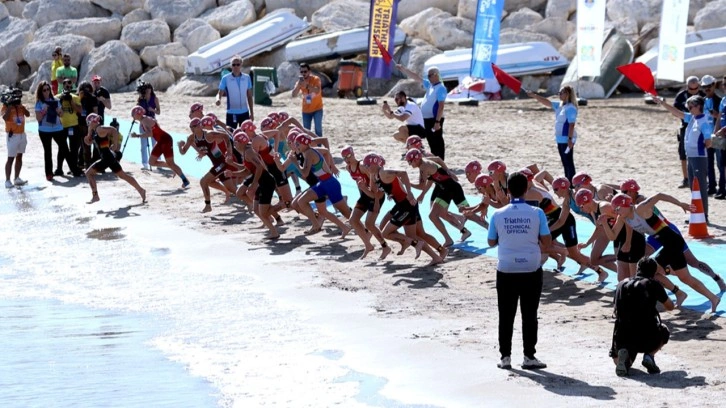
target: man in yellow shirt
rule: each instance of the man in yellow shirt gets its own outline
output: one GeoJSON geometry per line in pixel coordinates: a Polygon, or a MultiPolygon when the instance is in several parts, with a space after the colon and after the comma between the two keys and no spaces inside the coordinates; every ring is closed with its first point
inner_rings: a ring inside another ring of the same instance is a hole
{"type": "Polygon", "coordinates": [[[300,63],[300,76],[292,92],[292,96],[296,97],[301,94],[302,96],[302,104],[303,126],[310,131],[313,120],[315,127],[314,133],[319,137],[323,136],[322,128],[323,110],[322,88],[320,78],[312,74],[308,63],[300,63]]]}
{"type": "Polygon", "coordinates": [[[62,164],[64,158],[69,166],[70,173],[75,177],[81,177],[84,175],[78,165],[79,161],[79,152],[81,148],[81,141],[84,136],[79,133],[79,128],[78,115],[81,111],[80,97],[76,94],[72,93],[73,82],[69,78],[63,79],[63,91],[55,97],[60,101],[63,113],[60,119],[63,127],[63,133],[67,136],[69,147],[69,152],[68,157],[58,159],[58,167],[53,175],[63,176],[62,164]]]}

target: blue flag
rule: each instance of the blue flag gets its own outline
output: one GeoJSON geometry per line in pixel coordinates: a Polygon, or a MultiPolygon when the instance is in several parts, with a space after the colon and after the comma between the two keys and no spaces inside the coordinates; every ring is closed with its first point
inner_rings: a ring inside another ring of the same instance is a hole
{"type": "Polygon", "coordinates": [[[390,78],[392,70],[390,55],[394,54],[395,44],[396,21],[398,0],[371,0],[370,18],[369,22],[368,63],[367,74],[369,78],[381,78],[386,79],[390,78]]]}
{"type": "Polygon", "coordinates": [[[496,62],[496,58],[499,44],[500,22],[503,10],[504,0],[478,0],[477,10],[472,49],[472,55],[470,72],[470,76],[477,78],[492,78],[494,75],[492,69],[491,64],[496,62]]]}

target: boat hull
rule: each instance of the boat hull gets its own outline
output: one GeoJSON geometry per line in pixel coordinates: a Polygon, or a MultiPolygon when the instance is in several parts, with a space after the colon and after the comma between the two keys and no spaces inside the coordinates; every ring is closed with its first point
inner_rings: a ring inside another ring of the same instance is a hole
{"type": "MultiPolygon", "coordinates": [[[[352,29],[303,37],[289,43],[285,47],[286,60],[293,62],[303,62],[314,63],[364,53],[368,51],[369,30],[367,26],[352,29]]],[[[404,31],[397,28],[395,35],[394,42],[397,47],[405,43],[406,35],[404,31]]]]}

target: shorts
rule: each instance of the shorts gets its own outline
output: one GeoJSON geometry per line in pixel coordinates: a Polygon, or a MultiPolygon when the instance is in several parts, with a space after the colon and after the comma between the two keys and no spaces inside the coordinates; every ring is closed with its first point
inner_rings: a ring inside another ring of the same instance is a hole
{"type": "Polygon", "coordinates": [[[279,187],[284,186],[289,184],[287,177],[281,172],[275,163],[266,164],[267,169],[271,176],[275,179],[276,186],[279,187]]]}
{"type": "Polygon", "coordinates": [[[566,221],[563,226],[551,232],[552,241],[561,235],[564,242],[566,248],[577,247],[578,241],[576,230],[576,223],[574,218],[571,212],[568,216],[566,221]]]}
{"type": "Polygon", "coordinates": [[[687,267],[687,262],[683,250],[682,250],[685,244],[683,237],[669,228],[665,228],[654,235],[662,245],[661,250],[655,255],[655,259],[658,264],[668,272],[670,266],[670,270],[679,270],[687,267]]]}
{"type": "MultiPolygon", "coordinates": [[[[271,204],[271,201],[274,194],[275,188],[275,183],[273,178],[268,172],[264,172],[260,178],[257,188],[255,192],[254,200],[259,202],[259,204],[263,205],[267,205],[271,204]]],[[[243,185],[249,187],[252,183],[254,179],[254,175],[250,175],[243,181],[243,185]]]]}
{"type": "Polygon", "coordinates": [[[109,151],[101,151],[101,158],[92,164],[91,167],[92,168],[99,173],[105,171],[106,168],[110,169],[113,173],[117,173],[123,170],[115,155],[109,151]]]}
{"type": "Polygon", "coordinates": [[[376,201],[378,201],[378,212],[382,208],[384,201],[384,197],[381,197],[377,200],[363,193],[361,193],[360,197],[355,204],[355,208],[356,208],[364,212],[373,212],[375,208],[376,201]]]}
{"type": "Polygon", "coordinates": [[[678,152],[679,158],[682,162],[683,161],[687,160],[684,143],[685,128],[681,128],[683,129],[680,129],[677,136],[678,144],[678,152]]]}
{"type": "Polygon", "coordinates": [[[618,349],[625,348],[628,350],[630,358],[634,360],[637,353],[650,353],[668,343],[671,334],[669,329],[663,323],[658,323],[657,326],[652,326],[647,330],[642,330],[643,325],[631,325],[631,329],[625,329],[623,323],[616,319],[614,326],[611,347],[609,354],[611,358],[617,357],[618,349]]]}
{"type": "Polygon", "coordinates": [[[224,175],[224,171],[228,169],[227,164],[224,162],[210,168],[209,173],[216,177],[219,181],[223,182],[229,179],[229,178],[224,175]]]}
{"type": "Polygon", "coordinates": [[[26,150],[27,144],[27,138],[25,133],[13,134],[12,136],[8,133],[6,138],[7,146],[8,157],[13,158],[20,154],[24,154],[26,150]]]}
{"type": "Polygon", "coordinates": [[[233,129],[237,129],[241,123],[250,118],[249,111],[241,114],[237,114],[227,113],[226,116],[226,125],[233,129]]]}
{"type": "Polygon", "coordinates": [[[408,131],[408,135],[411,136],[415,135],[420,137],[423,138],[425,137],[425,128],[421,125],[406,125],[408,131]]]}
{"type": "Polygon", "coordinates": [[[625,242],[627,232],[624,226],[614,242],[614,246],[617,250],[616,259],[620,261],[631,264],[636,263],[645,256],[646,242],[644,235],[636,231],[632,231],[630,252],[624,252],[620,249],[625,242]]]}
{"type": "Polygon", "coordinates": [[[173,159],[173,140],[171,136],[167,134],[163,134],[160,138],[156,140],[156,144],[151,151],[150,156],[158,158],[162,156],[168,159],[171,158],[173,159]]]}
{"type": "MultiPolygon", "coordinates": [[[[656,235],[648,236],[646,240],[648,245],[649,245],[656,251],[662,247],[662,245],[659,241],[656,235]]],[[[668,223],[670,229],[681,235],[680,230],[674,224],[668,223]]],[[[684,241],[683,253],[685,253],[689,248],[686,242],[684,241]]]]}
{"type": "Polygon", "coordinates": [[[398,227],[411,225],[415,225],[421,219],[418,207],[419,204],[413,205],[407,200],[403,200],[403,201],[396,203],[390,212],[391,218],[390,223],[398,227]]]}
{"type": "Polygon", "coordinates": [[[318,197],[327,196],[331,202],[331,203],[335,204],[342,200],[343,200],[341,186],[338,180],[334,177],[331,176],[325,180],[319,180],[317,184],[310,187],[315,192],[318,197]]]}
{"type": "Polygon", "coordinates": [[[466,199],[463,189],[460,184],[453,181],[448,182],[444,188],[439,188],[437,196],[433,201],[435,203],[445,208],[448,208],[449,204],[453,201],[457,207],[467,206],[469,205],[466,199]]]}

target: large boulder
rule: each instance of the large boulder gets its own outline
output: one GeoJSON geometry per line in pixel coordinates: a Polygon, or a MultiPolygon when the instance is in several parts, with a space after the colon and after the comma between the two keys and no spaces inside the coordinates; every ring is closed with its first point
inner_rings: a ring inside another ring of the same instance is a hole
{"type": "Polygon", "coordinates": [[[10,13],[8,9],[5,5],[4,3],[0,3],[0,21],[1,21],[10,16],[10,13]]]}
{"type": "Polygon", "coordinates": [[[726,24],[726,0],[717,0],[709,3],[704,7],[698,11],[693,20],[695,30],[701,30],[722,27],[726,24]]]}
{"type": "Polygon", "coordinates": [[[415,38],[422,39],[438,48],[446,50],[453,49],[459,47],[471,47],[474,25],[474,21],[467,19],[453,16],[449,13],[435,8],[429,8],[417,14],[402,21],[399,27],[407,34],[415,38]]]}
{"type": "Polygon", "coordinates": [[[143,63],[153,67],[158,65],[158,57],[162,55],[169,56],[181,56],[186,57],[189,53],[187,49],[181,43],[175,42],[170,43],[150,46],[144,48],[140,53],[140,57],[143,63]]]}
{"type": "Polygon", "coordinates": [[[628,17],[625,17],[611,22],[612,24],[617,30],[619,32],[626,37],[632,42],[636,41],[639,34],[639,25],[636,19],[628,17]]]}
{"type": "Polygon", "coordinates": [[[529,42],[538,41],[547,42],[553,45],[554,48],[559,48],[563,45],[560,42],[546,34],[540,33],[536,33],[531,31],[508,28],[500,30],[500,44],[511,44],[523,42],[529,42]]]}
{"type": "Polygon", "coordinates": [[[458,4],[455,0],[399,0],[397,16],[398,22],[400,22],[407,18],[411,17],[429,8],[435,8],[449,13],[453,15],[457,14],[458,4]]]}
{"type": "Polygon", "coordinates": [[[565,43],[571,35],[576,32],[576,24],[573,22],[561,17],[548,17],[543,20],[530,26],[528,31],[545,34],[555,39],[561,43],[565,43]]]}
{"type": "Polygon", "coordinates": [[[142,67],[140,59],[136,52],[125,43],[123,41],[113,40],[93,50],[84,58],[79,76],[81,80],[85,80],[90,81],[92,75],[99,75],[103,77],[104,86],[111,91],[115,91],[123,87],[138,77],[142,72],[142,67]]]}
{"type": "Polygon", "coordinates": [[[186,57],[180,56],[163,55],[159,55],[157,58],[158,66],[173,73],[176,79],[180,78],[185,74],[186,57]]]}
{"type": "MultiPolygon", "coordinates": [[[[267,13],[280,9],[289,8],[293,9],[298,17],[307,17],[309,21],[312,17],[313,13],[332,1],[333,0],[265,0],[265,6],[267,13]]],[[[354,2],[359,0],[350,0],[354,2]]]]}
{"type": "MultiPolygon", "coordinates": [[[[0,21],[0,61],[10,59],[18,63],[23,62],[23,50],[27,44],[31,42],[33,38],[33,33],[37,27],[36,23],[31,20],[20,19],[13,17],[8,17],[0,21]]],[[[52,52],[51,50],[48,54],[49,56],[52,52]]]]}
{"type": "Polygon", "coordinates": [[[140,50],[148,46],[163,44],[170,42],[171,38],[171,34],[169,26],[163,20],[152,20],[132,23],[122,28],[120,40],[133,49],[140,50]]]}
{"type": "Polygon", "coordinates": [[[613,22],[628,18],[636,21],[639,27],[649,22],[656,22],[660,21],[662,4],[662,0],[609,0],[606,7],[607,13],[607,18],[613,22]]]}
{"type": "Polygon", "coordinates": [[[157,66],[141,75],[137,80],[152,84],[154,90],[161,91],[166,91],[176,80],[174,75],[171,71],[161,68],[157,66]]]}
{"type": "Polygon", "coordinates": [[[109,17],[112,13],[86,0],[34,0],[26,4],[22,15],[24,19],[34,20],[38,26],[43,26],[53,21],[60,20],[78,19],[92,17],[109,17]]]}
{"type": "Polygon", "coordinates": [[[217,93],[220,79],[218,75],[190,75],[184,77],[166,90],[168,94],[172,94],[194,96],[212,96],[217,93]]]}
{"type": "Polygon", "coordinates": [[[543,17],[538,13],[528,8],[525,7],[521,9],[511,13],[501,22],[500,28],[503,29],[507,28],[524,29],[543,20],[543,17]]]}
{"type": "MultiPolygon", "coordinates": [[[[248,0],[252,5],[255,11],[258,15],[264,11],[265,9],[265,0],[248,0]]],[[[217,0],[218,7],[219,6],[225,6],[241,0],[217,0]]]]}
{"type": "Polygon", "coordinates": [[[576,55],[577,51],[577,36],[574,32],[565,42],[562,46],[558,48],[558,51],[566,58],[571,61],[573,60],[576,55]]]}
{"type": "Polygon", "coordinates": [[[196,51],[202,46],[221,38],[220,33],[206,22],[200,19],[190,19],[177,28],[174,32],[174,41],[182,43],[190,53],[194,53],[196,51]]]}
{"type": "Polygon", "coordinates": [[[694,20],[699,11],[705,7],[708,3],[713,0],[690,0],[690,3],[688,13],[689,14],[688,19],[688,25],[693,25],[695,24],[694,20]]]}
{"type": "Polygon", "coordinates": [[[122,22],[122,28],[132,23],[150,20],[152,16],[146,10],[142,9],[137,9],[128,13],[123,17],[122,22]]]}
{"type": "Polygon", "coordinates": [[[418,81],[411,79],[401,79],[391,88],[387,95],[387,96],[392,97],[397,93],[401,91],[405,92],[408,97],[417,98],[424,96],[425,92],[424,88],[418,81]]]}
{"type": "Polygon", "coordinates": [[[536,11],[544,11],[548,0],[506,0],[504,3],[504,11],[509,12],[514,12],[521,9],[526,7],[536,11]]]}
{"type": "Polygon", "coordinates": [[[66,20],[58,20],[47,24],[37,30],[34,36],[34,41],[43,40],[53,43],[58,36],[66,34],[74,34],[90,38],[99,46],[108,41],[118,39],[121,33],[122,26],[119,18],[107,17],[101,18],[97,17],[95,18],[90,18],[66,20]]]}
{"type": "Polygon", "coordinates": [[[71,66],[78,67],[83,59],[90,51],[94,49],[94,41],[88,37],[72,34],[67,34],[56,37],[52,42],[42,39],[34,41],[23,48],[23,58],[30,66],[32,70],[36,70],[46,61],[51,60],[55,44],[62,45],[63,53],[71,56],[71,66]]]}
{"type": "Polygon", "coordinates": [[[144,7],[151,15],[155,19],[160,19],[164,21],[174,30],[188,20],[199,16],[206,10],[216,6],[216,0],[176,0],[172,1],[166,0],[146,0],[144,7]]]}
{"type": "Polygon", "coordinates": [[[299,64],[292,62],[287,62],[287,61],[280,64],[277,68],[277,72],[278,84],[277,91],[278,93],[292,90],[295,84],[299,77],[299,64]]]}
{"type": "Polygon", "coordinates": [[[360,26],[362,21],[368,21],[369,17],[370,7],[369,3],[357,2],[352,2],[348,0],[336,0],[324,6],[313,14],[312,19],[312,25],[326,32],[334,32],[360,26]]]}
{"type": "Polygon", "coordinates": [[[11,60],[4,60],[0,65],[0,84],[10,86],[14,86],[18,80],[19,76],[19,69],[18,65],[15,61],[11,60]]]}
{"type": "Polygon", "coordinates": [[[223,36],[240,27],[251,23],[255,21],[257,16],[254,6],[249,0],[239,0],[228,5],[210,9],[203,13],[199,18],[205,21],[218,31],[223,36]]]}
{"type": "Polygon", "coordinates": [[[9,0],[11,1],[6,1],[2,4],[5,6],[9,16],[18,18],[22,18],[22,13],[26,4],[25,2],[21,1],[17,1],[9,0]]]}
{"type": "Polygon", "coordinates": [[[115,14],[125,15],[134,10],[143,8],[144,4],[144,0],[89,0],[98,6],[103,8],[115,14]]]}
{"type": "Polygon", "coordinates": [[[457,12],[457,16],[470,19],[475,21],[477,11],[477,7],[478,1],[476,0],[459,0],[458,5],[457,12]]]}
{"type": "Polygon", "coordinates": [[[545,10],[545,17],[549,18],[554,17],[559,17],[567,20],[576,12],[577,8],[577,0],[548,0],[545,10]]]}
{"type": "Polygon", "coordinates": [[[41,66],[27,79],[22,81],[23,89],[28,91],[34,94],[38,86],[41,81],[45,81],[50,82],[51,61],[47,61],[43,62],[41,66]],[[30,82],[30,84],[27,83],[30,82]]]}
{"type": "Polygon", "coordinates": [[[400,64],[412,71],[420,75],[424,75],[423,70],[426,61],[432,57],[441,53],[441,50],[422,40],[414,39],[408,44],[401,48],[398,58],[400,64]]]}

